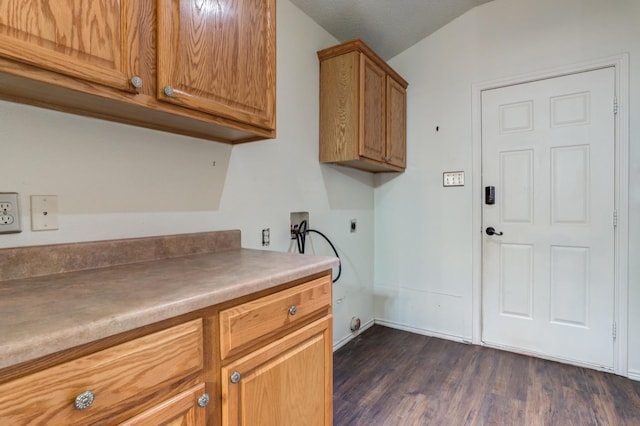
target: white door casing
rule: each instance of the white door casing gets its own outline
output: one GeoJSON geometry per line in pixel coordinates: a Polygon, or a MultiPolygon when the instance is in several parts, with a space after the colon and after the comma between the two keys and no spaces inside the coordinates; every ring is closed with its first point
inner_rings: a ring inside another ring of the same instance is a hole
{"type": "Polygon", "coordinates": [[[614,121],[615,69],[611,67],[597,70],[482,91],[482,185],[496,187],[496,204],[483,207],[483,228],[492,226],[505,235],[483,235],[482,305],[483,309],[482,341],[486,344],[610,370],[614,367],[614,229],[615,192],[614,121]]]}

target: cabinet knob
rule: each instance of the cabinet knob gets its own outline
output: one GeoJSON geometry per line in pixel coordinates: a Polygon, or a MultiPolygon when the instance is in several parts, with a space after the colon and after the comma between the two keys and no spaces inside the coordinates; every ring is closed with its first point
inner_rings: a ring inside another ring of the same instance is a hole
{"type": "Polygon", "coordinates": [[[203,407],[207,406],[210,400],[210,398],[208,394],[206,392],[199,397],[197,402],[198,406],[203,408],[203,407]]]}
{"type": "Polygon", "coordinates": [[[130,81],[131,81],[131,84],[136,88],[141,88],[143,85],[143,80],[138,76],[133,76],[130,81]]]}
{"type": "Polygon", "coordinates": [[[165,86],[164,88],[164,92],[166,96],[171,97],[172,97],[174,93],[174,89],[170,86],[165,86]]]}
{"type": "Polygon", "coordinates": [[[94,393],[90,390],[88,390],[83,392],[76,397],[74,405],[77,410],[82,410],[86,409],[90,407],[94,401],[95,397],[94,393]]]}
{"type": "Polygon", "coordinates": [[[231,383],[235,384],[239,383],[239,382],[241,378],[241,374],[237,371],[235,371],[231,374],[230,379],[231,383]]]}
{"type": "Polygon", "coordinates": [[[297,309],[296,305],[293,305],[289,308],[288,313],[289,311],[289,315],[293,316],[296,315],[297,311],[297,309]]]}

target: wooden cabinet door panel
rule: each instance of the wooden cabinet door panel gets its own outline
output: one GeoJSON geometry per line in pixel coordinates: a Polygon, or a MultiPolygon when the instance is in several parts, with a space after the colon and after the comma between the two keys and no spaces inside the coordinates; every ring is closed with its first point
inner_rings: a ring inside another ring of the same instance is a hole
{"type": "Polygon", "coordinates": [[[190,108],[215,114],[268,129],[275,129],[275,30],[275,0],[158,0],[158,99],[190,108]],[[172,94],[167,96],[166,87],[172,88],[172,94]]]}
{"type": "Polygon", "coordinates": [[[168,426],[204,426],[206,423],[206,413],[204,407],[199,407],[197,402],[199,397],[204,393],[205,387],[204,383],[199,385],[176,396],[120,424],[120,426],[155,426],[159,425],[168,426]]]}
{"type": "Polygon", "coordinates": [[[406,168],[406,91],[404,87],[387,75],[387,98],[386,131],[386,153],[388,162],[396,166],[406,168]]]}
{"type": "Polygon", "coordinates": [[[130,84],[128,27],[131,23],[127,0],[1,0],[0,5],[0,55],[11,59],[70,76],[124,90],[133,90],[130,84]]]}
{"type": "Polygon", "coordinates": [[[223,398],[222,415],[223,425],[262,425],[266,426],[295,425],[324,426],[332,424],[332,375],[331,316],[309,325],[287,336],[228,365],[222,369],[223,398]],[[234,372],[240,373],[240,380],[235,384],[229,380],[234,372]]]}
{"type": "Polygon", "coordinates": [[[352,160],[359,156],[358,133],[360,131],[358,106],[360,101],[360,92],[358,87],[360,63],[360,56],[358,52],[350,52],[343,55],[331,58],[320,62],[320,123],[319,127],[320,137],[319,157],[321,162],[335,162],[352,160]]]}
{"type": "Polygon", "coordinates": [[[386,72],[365,56],[361,54],[361,85],[362,83],[360,110],[361,117],[360,124],[360,154],[363,156],[373,160],[384,161],[385,153],[385,114],[386,72]]]}

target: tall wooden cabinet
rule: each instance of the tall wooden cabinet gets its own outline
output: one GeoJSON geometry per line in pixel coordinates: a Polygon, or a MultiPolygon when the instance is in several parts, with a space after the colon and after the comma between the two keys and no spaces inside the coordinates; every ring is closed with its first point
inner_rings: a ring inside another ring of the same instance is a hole
{"type": "Polygon", "coordinates": [[[408,83],[359,39],[356,39],[318,52],[320,63],[320,161],[324,163],[335,163],[373,172],[402,171],[406,168],[406,90],[408,83]]]}
{"type": "Polygon", "coordinates": [[[231,143],[275,137],[276,53],[275,0],[220,0],[216,1],[182,0],[2,0],[0,4],[0,98],[167,131],[231,143]]]}

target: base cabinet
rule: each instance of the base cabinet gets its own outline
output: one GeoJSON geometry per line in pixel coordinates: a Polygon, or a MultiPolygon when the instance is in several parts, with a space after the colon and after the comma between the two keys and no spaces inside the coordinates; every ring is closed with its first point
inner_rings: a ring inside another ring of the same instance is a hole
{"type": "Polygon", "coordinates": [[[79,347],[69,349],[29,363],[0,370],[0,425],[88,425],[95,424],[200,426],[221,424],[253,426],[310,425],[332,425],[332,291],[331,274],[327,273],[289,284],[280,289],[210,307],[79,347]]]}
{"type": "Polygon", "coordinates": [[[323,319],[301,329],[222,368],[222,421],[225,426],[244,426],[257,425],[272,426],[287,425],[326,426],[332,424],[332,345],[330,333],[331,319],[323,319]]]}

